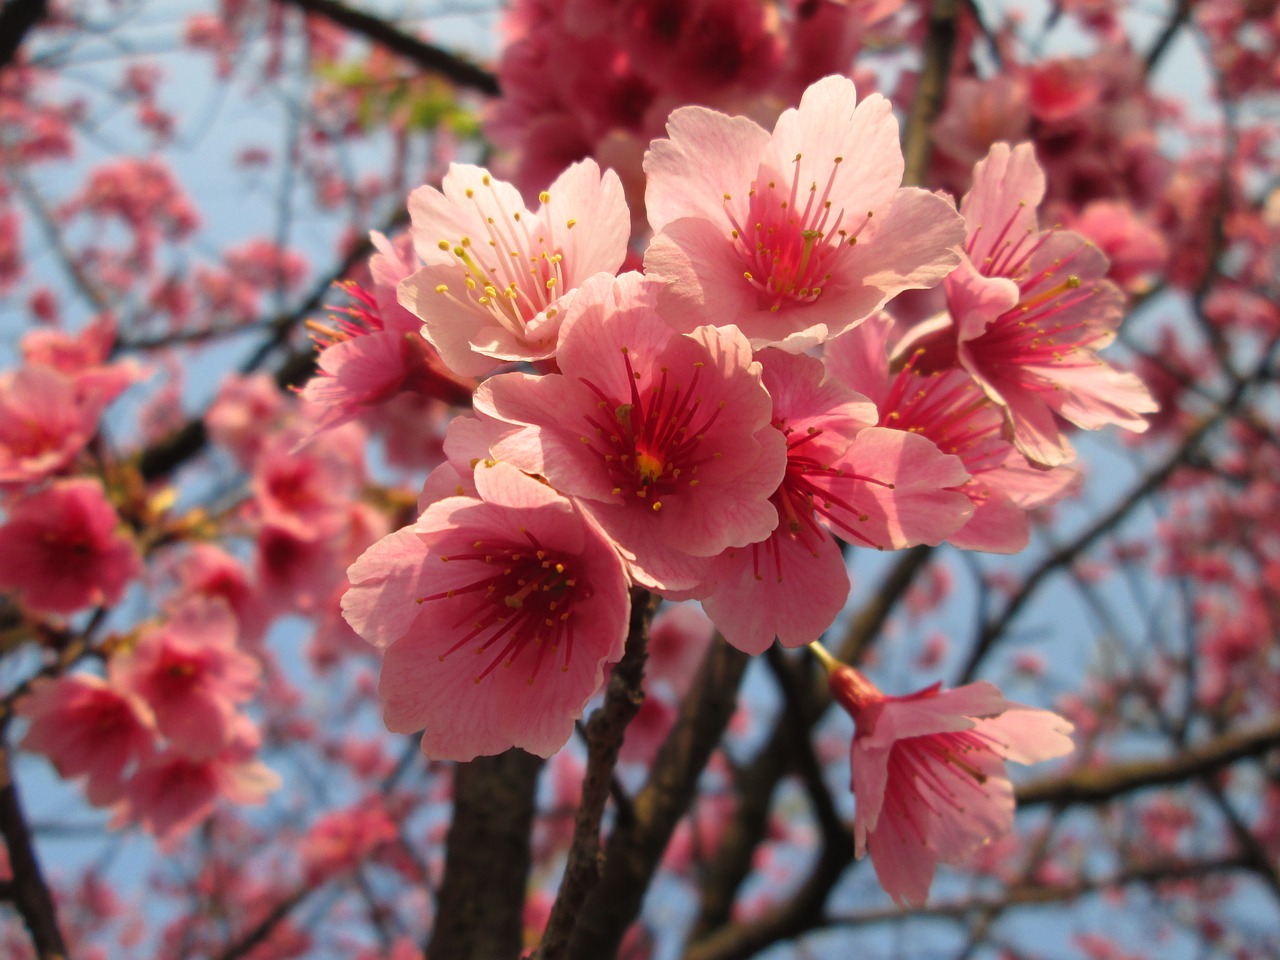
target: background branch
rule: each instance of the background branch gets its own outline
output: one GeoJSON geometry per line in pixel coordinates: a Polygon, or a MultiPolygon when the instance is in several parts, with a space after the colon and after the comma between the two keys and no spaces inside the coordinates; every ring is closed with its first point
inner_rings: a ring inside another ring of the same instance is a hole
{"type": "Polygon", "coordinates": [[[330,20],[411,61],[420,68],[440,75],[460,86],[491,96],[497,96],[500,92],[497,80],[493,74],[458,56],[424,41],[397,28],[380,17],[369,14],[333,0],[279,0],[313,14],[330,20]]]}

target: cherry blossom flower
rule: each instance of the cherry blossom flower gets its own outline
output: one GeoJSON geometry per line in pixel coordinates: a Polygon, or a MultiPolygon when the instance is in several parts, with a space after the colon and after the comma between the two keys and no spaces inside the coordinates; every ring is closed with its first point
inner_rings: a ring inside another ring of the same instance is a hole
{"type": "Polygon", "coordinates": [[[132,384],[146,378],[150,372],[131,357],[111,362],[111,355],[116,342],[117,324],[111,315],[101,315],[74,334],[55,328],[33,330],[23,337],[20,344],[23,357],[27,364],[52,367],[75,381],[77,395],[85,405],[101,408],[113,400],[132,384]]]}
{"type": "Polygon", "coordinates": [[[33,364],[0,376],[0,485],[16,485],[36,482],[66,467],[84,447],[96,431],[103,407],[103,403],[87,400],[77,391],[75,381],[52,367],[33,364]]]}
{"type": "Polygon", "coordinates": [[[1066,462],[1073,454],[1054,414],[1088,430],[1114,424],[1138,433],[1148,428],[1142,415],[1157,409],[1149,393],[1134,374],[1117,371],[1098,358],[1096,353],[1112,341],[1124,310],[1124,295],[1105,278],[1108,263],[1099,250],[1074,232],[1038,229],[1036,210],[1044,194],[1045,178],[1029,143],[1013,148],[1000,142],[975,169],[974,187],[960,203],[967,229],[966,258],[945,282],[949,314],[918,325],[895,350],[900,357],[922,345],[926,348],[921,373],[960,364],[1002,410],[1008,432],[1021,454],[1047,468],[1066,462]]]}
{"type": "Polygon", "coordinates": [[[231,452],[241,466],[250,470],[271,429],[279,425],[286,417],[285,399],[268,373],[261,373],[248,376],[231,375],[224,379],[206,417],[209,434],[213,441],[231,452]]]}
{"type": "Polygon", "coordinates": [[[451,372],[421,333],[422,322],[396,301],[396,286],[419,267],[408,234],[393,241],[374,231],[370,236],[376,250],[369,263],[373,290],[368,290],[352,281],[343,284],[354,303],[331,318],[332,326],[311,322],[307,325],[321,351],[317,359],[317,373],[301,391],[303,398],[324,408],[316,430],[338,426],[408,390],[458,406],[469,403],[473,384],[451,372]]]}
{"type": "Polygon", "coordinates": [[[31,724],[21,743],[23,749],[45,754],[63,778],[86,777],[85,788],[89,801],[98,807],[112,803],[120,795],[124,781],[138,763],[151,755],[155,744],[154,715],[138,696],[107,684],[103,679],[85,673],[38,680],[16,706],[14,712],[29,719],[31,724]]]}
{"type": "Polygon", "coordinates": [[[422,750],[430,758],[465,760],[517,746],[546,758],[564,745],[587,702],[601,684],[605,663],[620,660],[628,627],[630,603],[623,563],[602,531],[564,496],[502,462],[477,466],[474,479],[480,497],[451,497],[430,505],[414,525],[387,536],[366,551],[347,573],[352,587],[343,598],[343,613],[356,632],[385,649],[379,691],[388,728],[401,733],[423,729],[422,750]]]}
{"type": "Polygon", "coordinates": [[[141,766],[127,784],[125,795],[117,809],[111,825],[117,826],[136,821],[161,841],[176,840],[207,817],[220,796],[238,804],[256,805],[265,802],[267,795],[280,786],[280,777],[254,757],[262,739],[255,725],[245,715],[237,715],[229,745],[215,756],[193,757],[173,748],[157,754],[141,766]]]}
{"type": "Polygon", "coordinates": [[[222,548],[212,543],[194,543],[175,565],[174,574],[178,587],[177,594],[182,597],[199,596],[222,599],[235,615],[243,633],[245,615],[251,606],[254,590],[248,571],[242,562],[222,548]]]}
{"type": "Polygon", "coordinates": [[[397,826],[388,813],[380,796],[364,797],[356,806],[323,814],[309,829],[300,846],[303,870],[309,884],[317,886],[339,874],[355,869],[379,848],[395,842],[398,838],[397,826]]]}
{"type": "Polygon", "coordinates": [[[1142,293],[1150,290],[1154,281],[1166,267],[1169,259],[1168,245],[1163,235],[1135,212],[1130,204],[1121,201],[1097,200],[1086,205],[1076,218],[1064,216],[1065,223],[1089,239],[1103,251],[1110,263],[1108,277],[1131,293],[1142,293]]]}
{"type": "Polygon", "coordinates": [[[557,358],[562,373],[538,377],[506,373],[484,383],[475,396],[477,412],[520,428],[492,444],[493,455],[548,480],[558,491],[579,499],[627,557],[633,578],[655,590],[684,591],[698,586],[706,573],[706,560],[731,546],[744,546],[768,536],[778,519],[768,500],[785,469],[785,442],[770,425],[771,404],[745,339],[733,328],[707,328],[682,336],[663,323],[653,306],[658,283],[631,272],[617,278],[600,276],[582,287],[564,323],[557,358]]]}
{"type": "Polygon", "coordinates": [[[286,430],[265,440],[257,452],[251,483],[254,507],[262,523],[288,530],[302,540],[324,539],[346,524],[352,502],[365,479],[362,452],[367,436],[358,424],[348,424],[340,429],[331,429],[300,451],[297,430],[286,430]]]}
{"type": "Polygon", "coordinates": [[[899,905],[924,905],[938,862],[957,863],[970,857],[982,846],[1012,829],[1015,796],[1003,763],[1010,760],[1027,765],[1065,755],[1073,749],[1071,724],[1059,715],[1006,700],[994,685],[982,681],[941,692],[939,683],[904,697],[886,696],[858,671],[837,663],[815,644],[813,648],[829,669],[829,685],[835,700],[853,716],[856,730],[852,746],[852,786],[856,803],[854,830],[857,857],[870,853],[880,884],[899,905]]]}
{"type": "Polygon", "coordinates": [[[1031,128],[1028,85],[1026,76],[1003,72],[986,79],[958,76],[951,78],[948,85],[947,104],[932,126],[934,147],[933,164],[936,180],[958,196],[972,183],[973,166],[987,154],[992,144],[1001,141],[1018,141],[1027,138],[1031,128]]]}
{"type": "Polygon", "coordinates": [[[878,425],[926,437],[945,453],[958,456],[970,478],[960,489],[973,503],[972,516],[946,540],[959,548],[1012,554],[1026,547],[1031,530],[1027,511],[1057,501],[1072,491],[1080,479],[1078,472],[1065,465],[1048,470],[1032,466],[1005,437],[1004,417],[967,373],[957,368],[920,375],[913,368],[917,355],[910,358],[895,372],[891,372],[887,347],[893,323],[883,312],[844,336],[826,344],[825,357],[831,375],[875,398],[880,411],[878,425]]]}
{"type": "Polygon", "coordinates": [[[109,606],[118,602],[129,582],[142,571],[137,548],[128,536],[117,531],[120,519],[96,479],[76,478],[56,482],[34,494],[15,502],[10,508],[8,522],[0,527],[0,589],[16,590],[28,607],[41,612],[67,615],[94,604],[109,606]]]}
{"type": "Polygon", "coordinates": [[[256,659],[236,647],[236,619],[224,601],[194,597],[178,608],[163,625],[145,631],[132,649],[111,659],[110,674],[113,683],[142,697],[154,713],[157,728],[175,750],[196,759],[218,754],[228,746],[238,723],[236,705],[247,701],[258,688],[260,669],[256,659]]]}
{"type": "Polygon", "coordinates": [[[742,548],[728,549],[712,562],[709,581],[713,588],[702,604],[730,643],[751,654],[763,653],[776,636],[784,646],[799,646],[815,640],[835,619],[847,600],[850,585],[845,563],[831,532],[853,544],[895,549],[924,542],[936,544],[966,522],[973,507],[957,489],[969,479],[958,459],[945,455],[927,438],[876,427],[877,410],[866,398],[826,376],[823,363],[815,358],[766,349],[757,355],[763,366],[763,382],[773,400],[773,425],[787,441],[786,473],[770,499],[779,520],[769,538],[742,548]]]}
{"type": "Polygon", "coordinates": [[[414,247],[425,266],[399,284],[399,303],[425,322],[423,331],[452,371],[474,377],[492,370],[498,360],[539,360],[554,355],[558,331],[575,290],[592,274],[616,272],[625,260],[631,219],[617,174],[601,170],[592,159],[571,166],[540,196],[539,210],[528,211],[515,187],[495,179],[483,168],[453,163],[442,182],[443,192],[427,185],[414,190],[409,199],[414,247]]]}
{"type": "Polygon", "coordinates": [[[795,353],[850,329],[902,290],[934,286],[957,264],[963,228],[946,201],[921,189],[901,187],[903,159],[890,103],[877,93],[858,102],[852,80],[829,76],[806,89],[798,109],[786,110],[771,134],[746,117],[732,117],[701,107],[683,107],[670,115],[667,138],[654,141],[645,159],[647,211],[656,235],[645,255],[645,272],[671,281],[658,304],[665,318],[682,332],[704,324],[735,323],[757,349],[772,344],[795,353]]]}

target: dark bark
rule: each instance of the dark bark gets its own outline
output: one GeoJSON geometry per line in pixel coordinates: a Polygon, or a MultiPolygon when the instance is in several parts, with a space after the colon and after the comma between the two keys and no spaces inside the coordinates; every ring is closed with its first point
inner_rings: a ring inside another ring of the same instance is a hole
{"type": "Polygon", "coordinates": [[[0,69],[14,62],[18,51],[27,34],[36,24],[47,16],[48,8],[47,0],[7,0],[0,9],[0,69]]]}
{"type": "Polygon", "coordinates": [[[694,800],[698,780],[734,712],[738,687],[750,658],[717,638],[680,710],[674,729],[657,755],[649,781],[634,801],[634,817],[616,827],[606,847],[603,877],[586,902],[568,949],[571,960],[601,960],[615,956],[626,930],[639,914],[641,904],[674,830],[694,800]]]}
{"type": "Polygon", "coordinates": [[[13,878],[6,892],[26,925],[39,960],[65,960],[66,948],[58,923],[55,905],[43,874],[13,778],[8,747],[0,744],[0,833],[4,837],[13,878]]]}
{"type": "Polygon", "coordinates": [[[455,811],[448,837],[445,872],[439,895],[436,921],[426,952],[427,960],[515,960],[523,947],[523,905],[531,862],[530,836],[534,813],[536,786],[543,760],[515,748],[496,757],[481,757],[457,767],[454,788],[455,811]]]}

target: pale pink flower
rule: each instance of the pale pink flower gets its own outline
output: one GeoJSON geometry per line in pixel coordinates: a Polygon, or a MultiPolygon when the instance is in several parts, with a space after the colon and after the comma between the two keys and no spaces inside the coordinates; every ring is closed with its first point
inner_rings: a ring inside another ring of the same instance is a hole
{"type": "Polygon", "coordinates": [[[78,674],[36,681],[29,694],[18,701],[14,712],[29,719],[31,724],[20,745],[24,749],[46,755],[63,778],[72,779],[84,775],[87,798],[96,806],[108,805],[119,796],[124,782],[137,764],[153,753],[155,738],[153,713],[138,696],[110,685],[94,675],[78,674]]]}
{"type": "Polygon", "coordinates": [[[8,522],[0,527],[0,589],[16,590],[25,605],[37,612],[68,615],[91,605],[110,606],[118,602],[129,582],[141,572],[142,565],[135,543],[120,531],[120,519],[99,482],[86,477],[57,481],[37,493],[16,501],[10,508],[8,522]]]}
{"type": "Polygon", "coordinates": [[[537,212],[526,209],[518,190],[479,167],[452,163],[440,190],[423,185],[408,198],[414,247],[425,266],[399,284],[399,303],[425,322],[423,332],[452,371],[474,377],[492,370],[500,360],[543,360],[554,355],[559,328],[576,289],[594,273],[616,273],[625,259],[631,220],[618,176],[588,159],[571,166],[541,195],[537,212]]]}
{"type": "Polygon", "coordinates": [[[855,669],[837,665],[828,678],[833,697],[853,716],[856,730],[852,746],[852,786],[856,803],[854,830],[857,857],[870,853],[880,883],[899,905],[924,905],[938,862],[957,863],[971,857],[981,846],[1011,831],[1015,796],[1003,763],[1008,760],[1028,764],[1061,756],[1073,750],[1071,723],[1056,714],[1007,701],[993,684],[981,681],[943,692],[938,684],[903,697],[886,696],[855,669]]]}
{"type": "Polygon", "coordinates": [[[1001,73],[986,79],[960,76],[952,77],[947,86],[947,105],[932,126],[934,149],[933,165],[938,182],[958,195],[971,184],[974,165],[986,155],[993,144],[1000,141],[1018,141],[1026,138],[1032,127],[1026,76],[1001,73]]]}
{"type": "Polygon", "coordinates": [[[955,490],[969,479],[958,459],[943,454],[926,438],[875,427],[876,409],[866,398],[826,376],[821,360],[767,349],[756,355],[763,366],[763,382],[773,400],[772,426],[786,439],[787,459],[785,474],[769,500],[777,515],[776,527],[766,540],[726,551],[712,561],[709,577],[710,592],[702,603],[728,642],[751,654],[763,652],[776,636],[785,647],[811,643],[834,621],[848,598],[849,581],[843,558],[830,532],[853,544],[892,550],[924,542],[936,544],[963,524],[973,510],[966,496],[955,490]]]}
{"type": "Polygon", "coordinates": [[[217,754],[229,746],[238,721],[236,706],[248,700],[258,688],[260,669],[257,659],[236,647],[236,619],[223,601],[192,597],[161,625],[144,631],[132,649],[112,658],[109,671],[113,683],[140,696],[154,712],[157,730],[168,740],[172,749],[198,759],[217,754]]]}
{"type": "Polygon", "coordinates": [[[705,575],[706,560],[731,546],[744,546],[768,536],[778,519],[768,500],[785,469],[785,442],[770,425],[771,403],[745,338],[733,328],[707,328],[682,336],[663,323],[653,306],[657,283],[632,272],[618,278],[600,276],[582,287],[564,323],[557,359],[562,373],[539,377],[509,373],[487,380],[476,393],[475,409],[483,415],[520,428],[492,444],[493,455],[548,480],[555,489],[579,499],[628,559],[633,577],[656,590],[684,591],[696,587],[705,575]]]}
{"type": "Polygon", "coordinates": [[[1163,235],[1144,218],[1140,217],[1129,203],[1120,201],[1096,200],[1084,207],[1077,217],[1065,217],[1066,224],[1096,244],[1109,260],[1109,278],[1131,293],[1143,293],[1150,290],[1169,262],[1168,245],[1163,235]]]}
{"type": "Polygon", "coordinates": [[[347,572],[352,587],[343,598],[343,613],[356,632],[385,649],[379,692],[388,729],[402,733],[423,729],[422,750],[430,758],[466,761],[516,746],[545,757],[561,748],[602,680],[605,663],[620,660],[628,627],[630,603],[623,563],[604,534],[569,500],[505,463],[477,465],[475,481],[479,497],[451,497],[430,505],[416,523],[374,543],[347,572]]]}
{"type": "Polygon", "coordinates": [[[921,189],[901,187],[903,159],[890,103],[876,93],[859,103],[852,80],[829,76],[807,88],[797,109],[784,111],[771,134],[746,117],[732,117],[701,107],[678,108],[668,120],[669,139],[654,140],[644,164],[649,180],[646,197],[649,220],[657,234],[645,254],[645,272],[670,281],[658,303],[663,316],[681,332],[706,324],[736,324],[756,348],[772,345],[797,353],[853,327],[901,291],[936,285],[958,262],[963,228],[946,201],[921,189]]]}
{"type": "Polygon", "coordinates": [[[1100,251],[1077,234],[1057,230],[1039,231],[1036,211],[1045,191],[1045,178],[1029,143],[1013,148],[999,142],[975,169],[974,187],[960,203],[967,229],[966,258],[945,282],[949,315],[921,323],[896,350],[901,355],[922,345],[926,348],[922,370],[942,369],[959,363],[978,383],[989,398],[1001,408],[1010,437],[1024,457],[1045,467],[1057,466],[1071,458],[1071,448],[1055,417],[1059,416],[1087,430],[1114,424],[1138,433],[1148,429],[1143,415],[1157,409],[1149,393],[1134,374],[1117,371],[1098,358],[1096,353],[1111,342],[1124,312],[1124,295],[1106,279],[1107,261],[1100,251]]]}
{"type": "Polygon", "coordinates": [[[259,450],[271,432],[287,417],[286,397],[268,373],[261,373],[248,376],[229,375],[223,381],[205,419],[209,435],[214,442],[230,451],[243,468],[251,469],[259,450]]]}

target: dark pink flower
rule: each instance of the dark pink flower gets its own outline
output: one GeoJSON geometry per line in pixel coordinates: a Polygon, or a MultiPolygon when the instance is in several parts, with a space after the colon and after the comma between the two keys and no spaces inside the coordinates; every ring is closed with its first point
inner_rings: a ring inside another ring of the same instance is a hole
{"type": "Polygon", "coordinates": [[[209,815],[220,796],[239,804],[257,805],[264,802],[268,794],[280,786],[280,777],[254,757],[261,741],[259,733],[247,717],[238,714],[229,746],[214,756],[197,758],[172,749],[156,755],[142,765],[130,780],[112,823],[117,826],[136,821],[161,841],[176,839],[190,830],[209,815]]]}
{"type": "Polygon", "coordinates": [[[351,586],[343,599],[343,612],[351,626],[370,642],[386,647],[379,689],[388,728],[401,733],[423,729],[422,750],[430,758],[468,760],[516,746],[545,757],[563,746],[588,700],[600,686],[605,663],[621,659],[631,604],[622,562],[600,529],[567,499],[506,464],[479,464],[474,477],[479,497],[451,497],[430,505],[415,524],[381,539],[347,571],[351,586]]]}
{"type": "Polygon", "coordinates": [[[870,853],[880,884],[900,905],[924,905],[937,863],[956,863],[971,857],[982,845],[1011,831],[1015,797],[1003,764],[1008,760],[1026,764],[1061,756],[1072,751],[1072,725],[1059,715],[1007,701],[991,683],[979,682],[942,692],[938,684],[903,697],[886,696],[855,669],[835,664],[828,680],[833,696],[853,717],[856,729],[852,747],[852,786],[856,803],[854,827],[857,856],[870,853]]]}
{"type": "Polygon", "coordinates": [[[1138,433],[1148,429],[1143,415],[1157,409],[1149,393],[1134,374],[1117,371],[1098,358],[1097,352],[1112,341],[1124,311],[1124,295],[1106,278],[1107,260],[1100,251],[1076,233],[1038,229],[1036,210],[1045,192],[1045,178],[1029,143],[1013,148],[1000,142],[975,169],[974,187],[960,203],[967,229],[966,258],[945,282],[949,315],[920,324],[898,348],[900,355],[924,344],[923,372],[960,364],[1001,409],[1008,433],[1023,456],[1047,468],[1070,460],[1071,448],[1057,421],[1059,416],[1087,430],[1114,424],[1138,433]]]}
{"type": "Polygon", "coordinates": [[[847,599],[850,579],[832,533],[853,544],[892,550],[924,542],[935,544],[964,524],[973,508],[957,489],[969,479],[958,459],[946,456],[926,438],[875,427],[875,405],[839,382],[826,378],[821,360],[770,349],[757,354],[773,404],[772,426],[786,439],[787,459],[785,474],[769,500],[778,517],[770,537],[742,548],[730,548],[712,561],[704,607],[728,641],[748,653],[761,653],[777,637],[784,646],[812,643],[834,621],[847,599]]]}
{"type": "Polygon", "coordinates": [[[959,457],[970,478],[959,490],[973,502],[972,516],[946,539],[959,548],[1012,554],[1025,548],[1031,534],[1027,511],[1053,502],[1070,493],[1079,479],[1079,473],[1064,465],[1049,470],[1032,466],[1005,436],[1005,422],[1000,410],[965,371],[955,368],[920,375],[913,369],[918,356],[910,357],[895,373],[890,370],[888,342],[892,321],[882,314],[827,345],[825,354],[830,374],[876,398],[879,409],[879,425],[928,438],[943,452],[959,457]]]}
{"type": "Polygon", "coordinates": [[[129,582],[141,572],[141,561],[132,539],[118,530],[120,519],[97,481],[85,477],[60,481],[12,504],[7,523],[0,527],[0,589],[17,590],[26,606],[39,612],[69,615],[90,605],[112,606],[119,600],[129,582]]]}
{"type": "Polygon", "coordinates": [[[396,286],[420,267],[407,234],[393,241],[376,232],[370,235],[376,250],[369,263],[373,289],[368,290],[352,281],[343,285],[354,302],[331,317],[330,327],[316,322],[308,323],[320,352],[317,361],[318,372],[301,391],[303,398],[323,408],[317,431],[343,423],[408,391],[456,405],[468,405],[474,384],[452,373],[422,334],[422,322],[396,301],[396,286]]]}
{"type": "Polygon", "coordinates": [[[154,717],[144,702],[133,693],[113,687],[94,675],[78,674],[35,682],[29,695],[19,701],[14,712],[29,719],[31,724],[21,743],[22,749],[45,754],[64,778],[86,777],[85,788],[89,801],[97,807],[112,803],[119,795],[124,781],[138,763],[151,755],[155,744],[154,717]]]}
{"type": "Polygon", "coordinates": [[[387,813],[381,797],[375,796],[364,798],[357,806],[324,814],[311,827],[299,845],[304,873],[309,884],[317,885],[361,865],[379,847],[395,842],[399,836],[396,824],[387,813]]]}
{"type": "Polygon", "coordinates": [[[192,758],[202,758],[221,753],[230,743],[238,722],[236,707],[253,695],[259,684],[260,667],[256,659],[236,647],[236,619],[224,601],[192,597],[160,626],[145,631],[131,650],[111,658],[110,675],[114,683],[139,695],[155,713],[157,731],[167,738],[172,749],[192,758]]]}
{"type": "Polygon", "coordinates": [[[285,431],[266,440],[258,450],[251,481],[254,507],[262,523],[287,530],[302,540],[324,539],[331,536],[346,523],[352,503],[365,479],[363,452],[365,434],[357,425],[351,424],[341,430],[330,430],[300,450],[297,431],[285,431]]]}
{"type": "Polygon", "coordinates": [[[96,398],[87,398],[77,389],[75,380],[50,366],[30,365],[0,376],[0,485],[16,485],[36,482],[66,467],[91,439],[97,428],[104,404],[96,398]]]}

